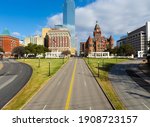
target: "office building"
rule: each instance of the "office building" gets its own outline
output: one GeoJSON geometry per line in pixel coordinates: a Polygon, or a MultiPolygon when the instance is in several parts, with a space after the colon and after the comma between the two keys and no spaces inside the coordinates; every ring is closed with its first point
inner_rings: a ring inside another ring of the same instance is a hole
{"type": "Polygon", "coordinates": [[[71,47],[76,48],[77,48],[75,37],[75,1],[73,0],[65,0],[64,2],[63,17],[63,25],[67,27],[69,29],[71,36],[71,47]]]}
{"type": "Polygon", "coordinates": [[[142,53],[146,54],[148,50],[148,43],[150,40],[150,22],[147,22],[145,25],[138,28],[132,31],[127,33],[127,36],[124,37],[117,41],[117,45],[128,44],[132,45],[134,47],[135,51],[135,55],[138,55],[138,52],[144,52],[142,53]]]}
{"type": "Polygon", "coordinates": [[[66,25],[75,25],[75,4],[74,0],[65,0],[64,3],[63,17],[63,24],[66,25]]]}

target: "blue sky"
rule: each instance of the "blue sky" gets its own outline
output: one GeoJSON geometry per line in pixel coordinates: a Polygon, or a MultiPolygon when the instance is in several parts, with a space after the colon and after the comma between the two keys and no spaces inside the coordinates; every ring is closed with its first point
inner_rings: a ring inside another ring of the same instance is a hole
{"type": "MultiPolygon", "coordinates": [[[[76,29],[78,41],[86,41],[86,40],[90,34],[92,36],[93,29],[95,25],[96,21],[98,21],[102,30],[102,34],[108,37],[113,34],[114,39],[116,40],[121,36],[141,26],[145,25],[146,21],[150,21],[150,15],[149,11],[150,9],[149,4],[150,6],[150,0],[93,0],[76,0],[76,29]]],[[[12,34],[17,35],[18,38],[22,38],[25,36],[34,35],[41,32],[41,28],[47,26],[52,27],[56,24],[62,24],[62,18],[63,4],[64,0],[1,0],[0,5],[0,34],[4,28],[8,28],[12,34]]]]}
{"type": "MultiPolygon", "coordinates": [[[[42,27],[46,26],[47,22],[47,18],[62,12],[63,8],[63,4],[64,0],[1,0],[0,7],[0,34],[4,28],[8,28],[12,34],[13,32],[18,33],[19,33],[23,36],[33,35],[37,32],[35,31],[40,31],[41,27],[42,27]]],[[[78,6],[82,7],[90,3],[95,0],[76,0],[76,6],[78,6]]]]}

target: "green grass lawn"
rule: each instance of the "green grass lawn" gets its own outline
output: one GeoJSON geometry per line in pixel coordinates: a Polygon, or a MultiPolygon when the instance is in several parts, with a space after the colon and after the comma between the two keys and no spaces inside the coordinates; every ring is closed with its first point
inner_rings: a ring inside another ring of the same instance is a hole
{"type": "Polygon", "coordinates": [[[7,110],[17,110],[21,108],[37,91],[47,83],[48,79],[49,79],[60,69],[63,64],[67,62],[67,59],[64,59],[64,62],[63,59],[40,59],[40,68],[39,65],[39,59],[20,59],[22,60],[17,60],[19,61],[27,64],[31,66],[33,70],[33,73],[31,78],[25,87],[11,100],[9,104],[8,104],[2,109],[7,110]],[[50,63],[50,70],[51,76],[49,76],[49,61],[50,63]]]}
{"type": "Polygon", "coordinates": [[[117,63],[124,62],[122,61],[127,61],[127,59],[95,59],[89,58],[91,59],[85,58],[86,64],[87,62],[89,66],[93,73],[103,90],[106,94],[109,99],[116,110],[126,109],[124,105],[121,101],[113,88],[113,85],[112,87],[110,80],[109,82],[108,73],[109,71],[112,67],[114,65],[117,63]],[[98,75],[98,61],[99,63],[99,78],[98,75]]]}

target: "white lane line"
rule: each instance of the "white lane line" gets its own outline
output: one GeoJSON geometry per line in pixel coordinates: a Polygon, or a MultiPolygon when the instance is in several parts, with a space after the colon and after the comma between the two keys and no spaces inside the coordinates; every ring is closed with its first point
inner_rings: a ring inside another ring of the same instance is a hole
{"type": "Polygon", "coordinates": [[[85,79],[84,82],[85,88],[87,86],[86,81],[85,83],[85,79]]]}
{"type": "Polygon", "coordinates": [[[45,105],[43,109],[44,111],[46,109],[47,105],[45,105]]]}
{"type": "Polygon", "coordinates": [[[83,65],[81,65],[82,74],[84,74],[84,72],[83,65]]]}
{"type": "Polygon", "coordinates": [[[58,86],[62,83],[59,81],[57,85],[58,86]]]}
{"type": "Polygon", "coordinates": [[[145,103],[142,103],[149,111],[150,109],[145,103]]]}
{"type": "MultiPolygon", "coordinates": [[[[0,88],[1,89],[8,85],[10,83],[17,78],[18,75],[14,75],[13,77],[1,85],[0,88]]],[[[3,75],[3,77],[4,77],[4,76],[3,75]]]]}

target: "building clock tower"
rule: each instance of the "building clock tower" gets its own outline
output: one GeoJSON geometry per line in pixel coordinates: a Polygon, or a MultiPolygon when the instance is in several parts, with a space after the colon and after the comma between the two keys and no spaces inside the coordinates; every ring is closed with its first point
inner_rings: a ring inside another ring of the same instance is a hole
{"type": "Polygon", "coordinates": [[[99,24],[98,26],[98,21],[96,21],[96,23],[93,34],[95,39],[99,39],[101,36],[101,30],[99,24]]]}

